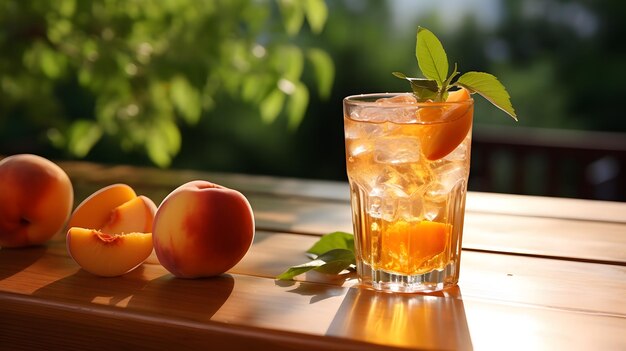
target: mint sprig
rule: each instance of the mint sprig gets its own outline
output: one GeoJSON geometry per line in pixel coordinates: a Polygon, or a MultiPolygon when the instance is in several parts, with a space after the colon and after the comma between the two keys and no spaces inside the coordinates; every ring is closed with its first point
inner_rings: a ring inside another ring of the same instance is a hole
{"type": "Polygon", "coordinates": [[[495,76],[482,72],[468,72],[461,75],[457,70],[457,64],[455,63],[453,72],[448,76],[449,66],[447,55],[439,39],[430,31],[422,27],[418,27],[416,41],[416,57],[419,68],[425,78],[411,78],[400,72],[393,72],[394,76],[409,81],[416,99],[420,102],[432,101],[437,102],[446,101],[449,90],[453,87],[462,87],[468,89],[470,93],[477,93],[517,121],[517,116],[510,100],[510,96],[504,87],[495,76]]]}
{"type": "Polygon", "coordinates": [[[328,274],[337,274],[347,269],[354,270],[356,265],[354,250],[354,238],[352,234],[341,232],[334,232],[322,236],[306,253],[314,259],[301,265],[292,266],[286,271],[276,277],[276,279],[283,280],[291,280],[296,276],[312,270],[328,274]]]}

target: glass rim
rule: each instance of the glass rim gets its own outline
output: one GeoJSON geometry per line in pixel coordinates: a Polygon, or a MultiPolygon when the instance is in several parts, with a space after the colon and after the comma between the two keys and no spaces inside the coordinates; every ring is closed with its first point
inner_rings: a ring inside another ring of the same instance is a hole
{"type": "Polygon", "coordinates": [[[376,100],[383,98],[389,98],[397,96],[408,96],[414,94],[410,92],[388,92],[384,93],[371,93],[357,94],[346,96],[343,100],[344,104],[355,106],[375,106],[380,107],[399,108],[397,107],[412,108],[426,106],[435,107],[449,105],[454,105],[473,104],[474,100],[471,96],[468,100],[449,102],[427,102],[405,103],[401,102],[395,103],[386,103],[382,106],[376,100]]]}

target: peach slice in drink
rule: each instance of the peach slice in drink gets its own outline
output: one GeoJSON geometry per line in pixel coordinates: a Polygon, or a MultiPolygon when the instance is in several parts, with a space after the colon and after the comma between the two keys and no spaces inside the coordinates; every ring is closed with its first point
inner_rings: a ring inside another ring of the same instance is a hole
{"type": "Polygon", "coordinates": [[[420,137],[424,156],[429,160],[436,160],[444,157],[454,150],[466,137],[471,128],[473,119],[473,111],[471,98],[468,90],[463,88],[456,91],[450,92],[446,103],[454,103],[456,104],[433,103],[433,106],[422,107],[418,110],[419,118],[425,122],[432,122],[420,129],[420,137]]]}
{"type": "MultiPolygon", "coordinates": [[[[451,229],[451,225],[439,222],[425,221],[401,221],[403,220],[383,225],[381,241],[381,251],[380,268],[404,274],[416,274],[422,271],[429,271],[440,266],[438,262],[429,263],[430,260],[445,252],[450,238],[451,229]]],[[[445,262],[447,260],[444,256],[440,258],[445,262]]]]}

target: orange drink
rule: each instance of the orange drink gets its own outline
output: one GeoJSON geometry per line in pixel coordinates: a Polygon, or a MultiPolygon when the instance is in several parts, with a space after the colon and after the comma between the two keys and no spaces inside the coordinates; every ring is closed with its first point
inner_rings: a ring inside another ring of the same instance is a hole
{"type": "Polygon", "coordinates": [[[469,172],[473,102],[465,88],[450,93],[446,102],[417,102],[412,94],[371,94],[351,96],[344,99],[344,121],[347,173],[350,182],[357,268],[361,283],[379,290],[409,292],[441,290],[458,282],[466,191],[469,172]]]}

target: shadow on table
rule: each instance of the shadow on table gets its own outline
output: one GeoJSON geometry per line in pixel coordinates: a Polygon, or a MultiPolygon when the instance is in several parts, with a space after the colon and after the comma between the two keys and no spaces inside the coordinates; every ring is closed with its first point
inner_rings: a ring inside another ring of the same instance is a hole
{"type": "Polygon", "coordinates": [[[199,321],[208,321],[222,306],[231,294],[235,283],[233,277],[227,274],[211,278],[193,279],[186,279],[176,278],[169,273],[156,279],[151,280],[144,288],[136,292],[129,302],[128,307],[162,315],[169,317],[177,317],[199,321]]]}
{"type": "Polygon", "coordinates": [[[373,343],[382,343],[399,347],[410,347],[420,349],[439,349],[472,350],[472,345],[460,288],[456,287],[442,292],[430,294],[401,294],[383,293],[355,287],[349,289],[327,332],[328,335],[353,338],[373,343]]]}
{"type": "Polygon", "coordinates": [[[142,265],[131,272],[119,277],[108,278],[95,276],[81,269],[66,277],[55,281],[36,290],[33,295],[61,301],[66,300],[81,304],[108,306],[128,311],[142,311],[171,317],[176,316],[188,318],[195,320],[209,320],[228,298],[232,292],[234,285],[234,279],[227,274],[212,278],[198,279],[182,279],[176,278],[169,273],[147,281],[143,271],[146,268],[142,265]]]}
{"type": "Polygon", "coordinates": [[[128,299],[143,288],[148,282],[142,278],[143,265],[133,271],[123,276],[110,278],[97,276],[80,269],[72,274],[41,287],[34,292],[32,296],[39,296],[54,300],[69,300],[80,303],[93,303],[98,305],[115,306],[123,307],[128,299]]]}
{"type": "Polygon", "coordinates": [[[3,280],[22,271],[40,259],[47,251],[47,246],[32,246],[34,247],[18,248],[0,248],[0,266],[2,269],[0,272],[0,280],[3,280]]]}
{"type": "Polygon", "coordinates": [[[313,271],[305,272],[306,281],[284,280],[275,280],[275,285],[283,287],[294,287],[289,292],[298,294],[304,296],[311,296],[310,302],[311,304],[322,301],[329,298],[343,295],[345,292],[345,286],[353,285],[356,281],[356,273],[353,272],[341,274],[324,274],[313,271]],[[322,283],[325,285],[307,283],[309,282],[322,283]]]}

